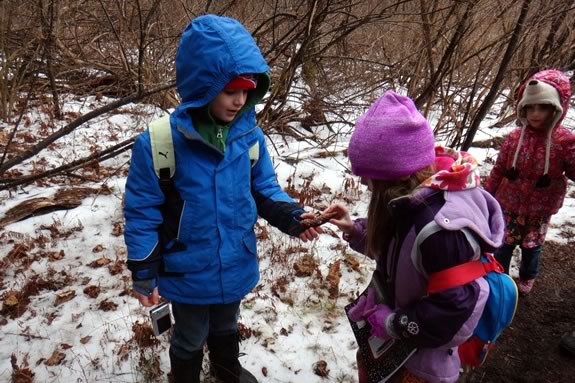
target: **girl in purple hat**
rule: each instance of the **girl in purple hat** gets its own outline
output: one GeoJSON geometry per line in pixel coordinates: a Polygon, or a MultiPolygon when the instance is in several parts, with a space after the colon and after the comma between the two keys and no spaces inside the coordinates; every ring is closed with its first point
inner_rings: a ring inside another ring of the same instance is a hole
{"type": "MultiPolygon", "coordinates": [[[[427,280],[429,275],[478,258],[480,252],[493,250],[500,246],[504,230],[503,216],[497,201],[480,187],[476,161],[469,154],[435,146],[433,132],[425,118],[417,111],[411,99],[388,91],[372,105],[357,123],[350,142],[348,151],[353,174],[361,177],[372,192],[367,218],[351,220],[347,209],[338,203],[331,206],[323,213],[336,213],[335,218],[330,221],[340,229],[352,248],[376,260],[377,269],[388,303],[375,305],[371,299],[360,300],[347,314],[352,321],[369,321],[372,336],[385,340],[392,338],[413,344],[418,349],[393,376],[393,382],[455,382],[458,378],[461,365],[457,347],[470,337],[481,315],[489,292],[487,284],[482,278],[437,293],[427,294],[427,280]]],[[[368,381],[362,356],[358,352],[358,366],[360,383],[368,381]]]]}
{"type": "Polygon", "coordinates": [[[558,212],[563,203],[567,187],[567,177],[575,182],[575,135],[561,125],[568,109],[571,92],[570,78],[558,70],[546,70],[537,73],[519,87],[518,92],[517,114],[520,127],[511,132],[502,145],[496,162],[485,185],[485,189],[495,196],[505,212],[506,230],[503,246],[496,252],[496,257],[508,273],[513,252],[516,246],[521,247],[521,258],[518,287],[520,294],[529,295],[539,271],[539,261],[548,226],[552,215],[558,212]]]}

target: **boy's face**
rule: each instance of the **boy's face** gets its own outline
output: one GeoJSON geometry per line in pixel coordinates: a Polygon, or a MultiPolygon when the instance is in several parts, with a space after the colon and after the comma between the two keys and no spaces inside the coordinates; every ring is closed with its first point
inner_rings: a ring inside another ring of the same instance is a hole
{"type": "Polygon", "coordinates": [[[546,130],[551,122],[553,115],[555,110],[553,106],[548,104],[531,104],[525,106],[526,117],[529,124],[534,130],[546,130]]]}
{"type": "Polygon", "coordinates": [[[225,89],[219,93],[211,104],[210,109],[211,115],[218,120],[227,123],[232,122],[246,102],[248,94],[248,89],[225,89]]]}

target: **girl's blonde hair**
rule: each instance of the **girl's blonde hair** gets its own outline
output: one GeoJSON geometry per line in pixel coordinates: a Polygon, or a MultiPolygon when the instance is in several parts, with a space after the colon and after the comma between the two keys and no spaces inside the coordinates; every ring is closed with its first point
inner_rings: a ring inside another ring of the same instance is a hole
{"type": "Polygon", "coordinates": [[[371,180],[372,192],[368,213],[366,247],[368,256],[376,259],[385,254],[387,248],[394,233],[395,226],[389,205],[390,201],[397,198],[411,194],[423,181],[431,176],[435,173],[435,168],[432,164],[405,178],[398,180],[389,181],[383,180],[371,180]]]}

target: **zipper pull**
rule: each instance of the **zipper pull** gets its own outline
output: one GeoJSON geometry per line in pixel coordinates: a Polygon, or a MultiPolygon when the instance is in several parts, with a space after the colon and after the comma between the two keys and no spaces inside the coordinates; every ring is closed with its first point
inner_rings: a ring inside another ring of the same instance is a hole
{"type": "Polygon", "coordinates": [[[223,137],[223,128],[219,127],[218,128],[217,135],[215,136],[219,139],[222,139],[223,137]]]}

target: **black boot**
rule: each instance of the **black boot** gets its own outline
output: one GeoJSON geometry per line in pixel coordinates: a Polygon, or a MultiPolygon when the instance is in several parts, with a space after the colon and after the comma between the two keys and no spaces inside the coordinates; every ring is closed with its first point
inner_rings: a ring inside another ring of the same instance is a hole
{"type": "Polygon", "coordinates": [[[248,371],[244,369],[239,362],[239,338],[237,333],[217,336],[209,335],[207,340],[211,365],[214,372],[217,378],[224,383],[257,383],[257,379],[248,371]]]}
{"type": "Polygon", "coordinates": [[[170,350],[169,354],[171,367],[172,383],[200,383],[200,372],[202,371],[203,351],[201,350],[197,351],[190,359],[180,359],[170,350]]]}

